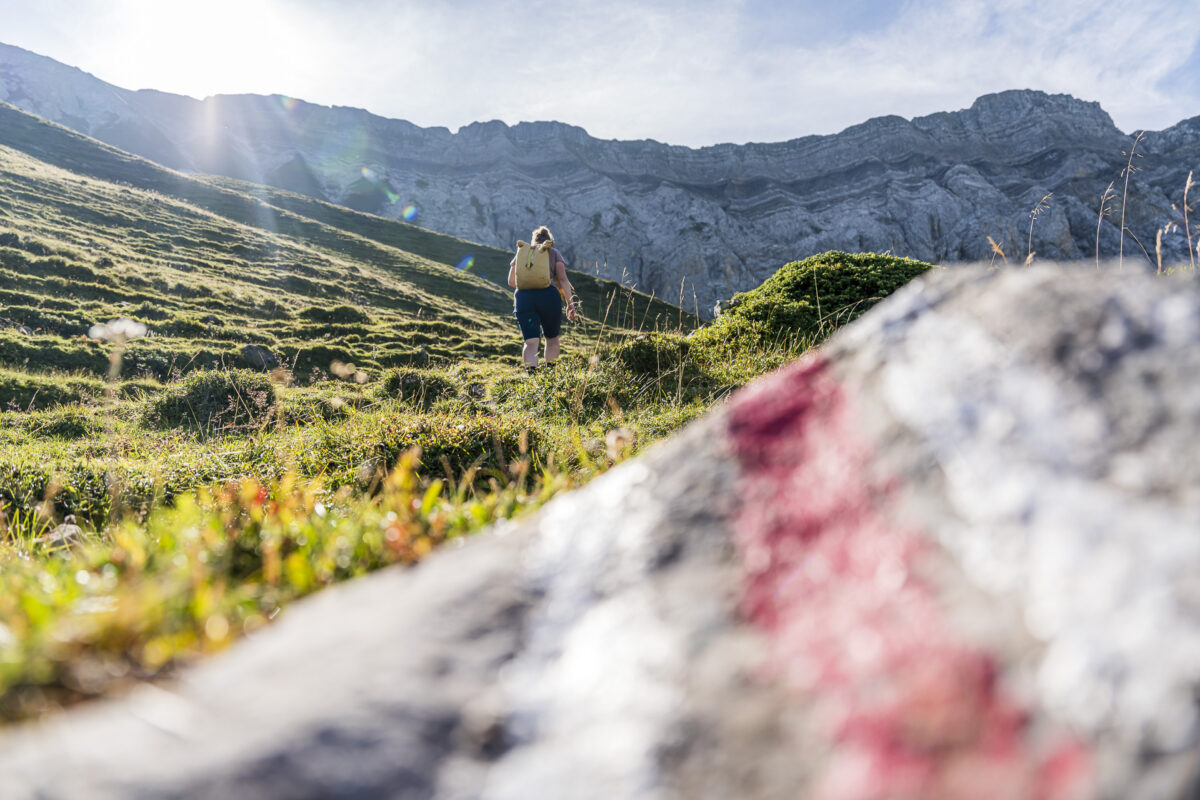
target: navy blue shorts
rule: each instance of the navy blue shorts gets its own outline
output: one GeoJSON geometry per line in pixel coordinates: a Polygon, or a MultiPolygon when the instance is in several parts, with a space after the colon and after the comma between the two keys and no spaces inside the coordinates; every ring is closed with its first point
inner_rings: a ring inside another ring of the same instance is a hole
{"type": "Polygon", "coordinates": [[[560,334],[562,311],[561,297],[555,285],[541,289],[523,289],[515,291],[514,302],[514,314],[518,321],[524,339],[538,339],[544,334],[546,338],[557,338],[560,334]]]}

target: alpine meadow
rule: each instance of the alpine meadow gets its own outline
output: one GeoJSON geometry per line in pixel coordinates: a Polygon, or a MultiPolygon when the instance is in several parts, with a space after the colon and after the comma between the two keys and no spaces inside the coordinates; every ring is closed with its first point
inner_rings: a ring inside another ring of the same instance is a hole
{"type": "Polygon", "coordinates": [[[0,3],[0,547],[0,800],[1182,800],[1200,797],[1200,560],[1200,7],[1158,0],[849,1],[575,0],[571,3],[61,0],[0,3]]]}
{"type": "Polygon", "coordinates": [[[594,476],[707,411],[735,388],[794,357],[929,265],[886,257],[833,254],[790,265],[760,290],[736,297],[727,312],[707,327],[681,308],[610,282],[571,272],[582,318],[564,333],[565,354],[556,364],[526,375],[503,281],[511,254],[279,190],[221,178],[184,176],[4,105],[0,107],[0,442],[0,717],[22,719],[173,670],[267,624],[295,598],[389,564],[414,562],[440,545],[530,510],[594,476]]]}

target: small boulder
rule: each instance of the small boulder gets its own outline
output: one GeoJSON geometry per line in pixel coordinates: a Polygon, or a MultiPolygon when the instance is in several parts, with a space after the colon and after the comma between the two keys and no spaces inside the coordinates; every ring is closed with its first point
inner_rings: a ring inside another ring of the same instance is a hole
{"type": "Polygon", "coordinates": [[[63,523],[58,525],[47,534],[34,540],[35,543],[44,549],[52,551],[80,546],[84,540],[84,532],[76,523],[75,515],[67,515],[63,523]]]}
{"type": "Polygon", "coordinates": [[[267,348],[259,345],[247,345],[242,348],[241,353],[246,362],[253,368],[259,370],[272,370],[278,368],[280,365],[279,359],[267,348]]]}

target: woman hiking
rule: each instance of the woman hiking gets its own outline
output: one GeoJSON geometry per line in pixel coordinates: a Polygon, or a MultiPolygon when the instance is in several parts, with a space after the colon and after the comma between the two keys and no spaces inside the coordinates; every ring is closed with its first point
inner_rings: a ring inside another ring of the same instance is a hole
{"type": "Polygon", "coordinates": [[[514,311],[524,339],[523,360],[526,367],[532,371],[538,364],[538,352],[541,335],[545,335],[545,361],[549,365],[559,357],[562,302],[566,300],[568,320],[574,321],[576,314],[573,289],[567,277],[565,260],[554,246],[553,238],[547,226],[541,226],[532,233],[532,242],[517,241],[517,254],[510,263],[508,284],[516,289],[514,297],[514,311]]]}

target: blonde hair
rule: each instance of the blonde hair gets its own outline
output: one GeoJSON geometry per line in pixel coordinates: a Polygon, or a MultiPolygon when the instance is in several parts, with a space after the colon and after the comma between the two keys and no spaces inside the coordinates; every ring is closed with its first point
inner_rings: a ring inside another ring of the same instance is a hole
{"type": "Polygon", "coordinates": [[[534,243],[536,245],[548,241],[552,247],[554,244],[554,240],[549,228],[544,225],[534,230],[531,236],[533,245],[534,243]]]}

